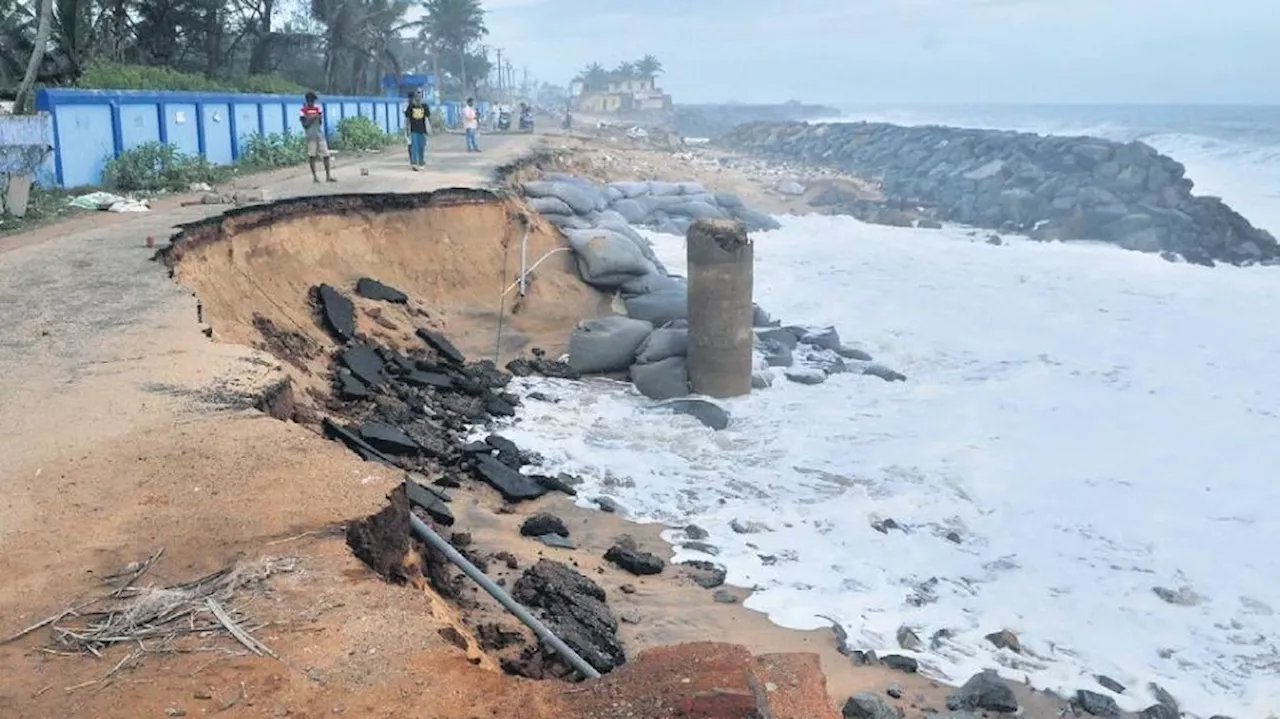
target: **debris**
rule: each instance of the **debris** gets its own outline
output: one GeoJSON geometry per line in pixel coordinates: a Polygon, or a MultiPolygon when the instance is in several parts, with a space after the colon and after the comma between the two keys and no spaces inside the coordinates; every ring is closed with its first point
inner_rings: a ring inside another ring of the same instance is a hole
{"type": "Polygon", "coordinates": [[[362,297],[373,300],[378,300],[396,304],[407,304],[408,296],[403,292],[371,278],[364,277],[357,280],[355,292],[362,297]]]}
{"type": "Polygon", "coordinates": [[[350,341],[355,336],[355,321],[354,306],[350,299],[328,284],[321,284],[315,289],[325,327],[337,339],[342,342],[350,341]]]}
{"type": "Polygon", "coordinates": [[[442,357],[455,364],[460,365],[465,363],[465,357],[448,339],[441,334],[425,328],[419,328],[416,332],[419,338],[439,353],[442,357]]]}
{"type": "Polygon", "coordinates": [[[604,559],[637,576],[652,575],[662,572],[665,566],[665,562],[654,554],[626,546],[622,543],[617,543],[604,554],[604,559]]]}

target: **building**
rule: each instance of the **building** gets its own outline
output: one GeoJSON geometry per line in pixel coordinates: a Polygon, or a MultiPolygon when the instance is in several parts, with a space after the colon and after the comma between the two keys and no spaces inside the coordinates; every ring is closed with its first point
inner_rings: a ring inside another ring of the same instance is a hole
{"type": "MultiPolygon", "coordinates": [[[[637,78],[612,78],[604,90],[581,90],[574,94],[574,106],[578,111],[593,114],[613,114],[631,112],[669,111],[672,107],[671,96],[663,93],[656,85],[655,79],[651,77],[637,78]]],[[[571,88],[581,89],[580,83],[575,82],[571,88]]]]}

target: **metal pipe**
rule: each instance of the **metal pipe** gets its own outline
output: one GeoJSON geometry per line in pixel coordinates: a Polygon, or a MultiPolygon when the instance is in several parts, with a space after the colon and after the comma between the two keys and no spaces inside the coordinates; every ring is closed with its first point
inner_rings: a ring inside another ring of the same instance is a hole
{"type": "Polygon", "coordinates": [[[410,513],[411,528],[419,538],[444,554],[448,559],[535,633],[537,637],[548,645],[572,667],[588,679],[600,678],[600,673],[553,633],[539,620],[463,556],[457,550],[414,514],[410,513]]]}
{"type": "Polygon", "coordinates": [[[529,275],[545,260],[552,255],[561,252],[569,252],[572,248],[565,247],[561,247],[550,250],[545,254],[522,274],[521,278],[514,282],[505,289],[503,293],[504,296],[512,290],[521,285],[522,281],[529,275]]]}
{"type": "Polygon", "coordinates": [[[519,285],[519,292],[522,297],[526,294],[526,280],[527,244],[530,231],[526,220],[526,224],[521,245],[520,257],[521,271],[518,279],[519,285]]]}

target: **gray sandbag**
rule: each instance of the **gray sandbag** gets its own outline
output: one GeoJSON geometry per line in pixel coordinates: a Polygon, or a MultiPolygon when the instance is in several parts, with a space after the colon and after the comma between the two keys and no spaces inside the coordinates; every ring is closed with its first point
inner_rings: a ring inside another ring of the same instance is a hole
{"type": "Polygon", "coordinates": [[[719,206],[713,193],[705,193],[681,196],[687,202],[702,202],[714,206],[719,206]]]}
{"type": "Polygon", "coordinates": [[[677,182],[681,195],[693,195],[706,194],[707,190],[699,183],[695,182],[677,182]]]}
{"type": "Polygon", "coordinates": [[[658,181],[652,181],[648,183],[649,187],[649,194],[656,197],[677,196],[681,194],[679,183],[664,182],[658,181]]]}
{"type": "Polygon", "coordinates": [[[646,207],[636,200],[632,199],[621,199],[615,201],[610,204],[610,209],[622,216],[629,224],[642,224],[647,220],[650,215],[646,207]]]}
{"type": "Polygon", "coordinates": [[[587,230],[573,230],[566,233],[571,247],[577,256],[584,280],[591,284],[610,283],[618,277],[622,277],[619,283],[628,277],[645,275],[654,270],[652,263],[647,260],[633,241],[626,236],[608,229],[595,228],[587,230]]]}
{"type": "Polygon", "coordinates": [[[686,202],[665,209],[668,213],[674,216],[691,218],[695,220],[700,219],[722,219],[726,218],[725,212],[713,205],[703,202],[686,202]]]}
{"type": "Polygon", "coordinates": [[[669,212],[669,208],[677,206],[686,202],[685,199],[675,195],[670,195],[666,196],[644,196],[633,200],[640,205],[644,212],[646,217],[650,217],[659,212],[669,212]]]}
{"type": "Polygon", "coordinates": [[[617,191],[625,198],[636,198],[650,193],[650,183],[643,181],[635,182],[614,182],[609,184],[608,187],[617,191]]]}
{"type": "Polygon", "coordinates": [[[625,195],[617,188],[610,186],[606,186],[604,191],[607,200],[611,203],[625,198],[625,195]]]}
{"type": "Polygon", "coordinates": [[[526,197],[537,198],[553,197],[559,199],[565,203],[577,214],[585,214],[608,206],[601,191],[583,183],[559,181],[531,181],[523,184],[522,188],[526,197]]]}
{"type": "Polygon", "coordinates": [[[633,363],[636,351],[654,328],[651,323],[622,316],[611,316],[580,322],[570,334],[568,364],[581,373],[599,373],[624,371],[633,363]]]}
{"type": "Polygon", "coordinates": [[[611,229],[615,229],[623,227],[630,229],[630,223],[623,214],[611,209],[606,209],[593,213],[590,218],[597,227],[608,227],[611,229]]]}
{"type": "Polygon", "coordinates": [[[655,325],[662,325],[677,319],[688,320],[688,309],[687,286],[681,288],[635,296],[625,301],[628,316],[650,322],[655,325]]]}
{"type": "Polygon", "coordinates": [[[747,208],[743,207],[732,210],[732,216],[742,222],[748,232],[753,232],[775,230],[781,227],[780,223],[772,216],[768,214],[747,208]]]}
{"type": "Polygon", "coordinates": [[[715,200],[716,204],[723,208],[731,210],[745,207],[744,203],[736,193],[724,191],[719,191],[714,193],[715,200]]]}
{"type": "Polygon", "coordinates": [[[566,216],[575,214],[574,210],[566,203],[562,200],[556,197],[532,197],[527,200],[530,207],[534,210],[545,215],[559,215],[566,216]]]}
{"type": "Polygon", "coordinates": [[[627,297],[678,290],[683,290],[688,286],[682,278],[677,278],[658,271],[643,276],[631,278],[621,284],[618,289],[627,297]]]}
{"type": "Polygon", "coordinates": [[[544,215],[550,223],[562,230],[583,230],[591,228],[591,224],[583,218],[573,215],[553,215],[544,215]]]}
{"type": "Polygon", "coordinates": [[[652,231],[662,234],[684,236],[687,232],[691,222],[685,218],[667,218],[654,226],[652,231]]]}
{"type": "Polygon", "coordinates": [[[688,396],[690,392],[686,358],[679,356],[673,356],[654,363],[633,365],[630,369],[631,380],[639,392],[647,397],[657,400],[664,400],[688,396]]]}
{"type": "Polygon", "coordinates": [[[637,364],[650,364],[662,361],[672,357],[687,357],[689,342],[687,321],[677,320],[654,330],[638,348],[635,360],[637,364]]]}

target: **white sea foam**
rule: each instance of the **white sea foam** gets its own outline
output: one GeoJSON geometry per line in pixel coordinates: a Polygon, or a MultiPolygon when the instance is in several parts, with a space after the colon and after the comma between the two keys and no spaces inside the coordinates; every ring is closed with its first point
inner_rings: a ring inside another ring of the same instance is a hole
{"type": "MultiPolygon", "coordinates": [[[[957,683],[982,667],[1001,665],[1009,676],[1061,691],[1098,687],[1092,675],[1106,674],[1131,688],[1117,701],[1130,710],[1150,703],[1146,682],[1161,683],[1195,713],[1263,717],[1280,709],[1280,557],[1280,361],[1280,325],[1271,316],[1280,304],[1280,275],[1275,268],[1201,268],[1096,244],[983,243],[954,228],[938,231],[872,227],[847,218],[786,218],[782,230],[756,235],[756,300],[786,322],[837,325],[845,338],[910,376],[905,384],[841,374],[816,387],[785,382],[726,404],[735,419],[728,430],[713,433],[690,419],[644,409],[650,404],[619,383],[525,382],[561,398],[558,404],[530,401],[506,436],[545,455],[548,466],[584,477],[583,501],[607,493],[638,519],[707,528],[732,584],[760,588],[746,603],[787,627],[816,628],[832,615],[866,648],[896,650],[897,628],[909,624],[924,641],[945,628],[954,636],[916,655],[930,673],[957,683]],[[1006,627],[1018,633],[1028,657],[994,649],[983,636],[1006,627]],[[1152,588],[1187,589],[1192,607],[1163,602],[1152,588]],[[774,531],[740,534],[729,527],[732,520],[765,524],[774,531]],[[871,524],[887,517],[907,528],[880,533],[871,524]]],[[[681,238],[654,235],[659,253],[674,273],[684,266],[681,238]]],[[[683,548],[677,559],[709,557],[683,548]]]]}

